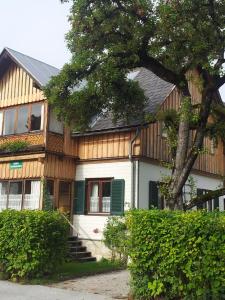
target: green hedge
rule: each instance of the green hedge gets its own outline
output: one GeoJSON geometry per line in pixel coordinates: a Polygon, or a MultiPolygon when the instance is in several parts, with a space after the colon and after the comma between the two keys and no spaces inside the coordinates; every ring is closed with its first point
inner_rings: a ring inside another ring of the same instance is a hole
{"type": "Polygon", "coordinates": [[[57,268],[59,264],[63,262],[67,253],[67,248],[66,244],[68,233],[68,224],[60,214],[56,212],[32,211],[22,211],[6,210],[0,213],[0,268],[1,274],[10,278],[30,278],[39,277],[53,272],[57,268]]]}
{"type": "Polygon", "coordinates": [[[137,299],[186,299],[190,300],[203,299],[225,299],[225,213],[215,212],[208,213],[204,211],[182,212],[175,212],[152,210],[137,210],[130,212],[127,216],[127,224],[130,236],[130,246],[128,250],[131,260],[130,266],[132,278],[132,286],[134,294],[137,299]]]}

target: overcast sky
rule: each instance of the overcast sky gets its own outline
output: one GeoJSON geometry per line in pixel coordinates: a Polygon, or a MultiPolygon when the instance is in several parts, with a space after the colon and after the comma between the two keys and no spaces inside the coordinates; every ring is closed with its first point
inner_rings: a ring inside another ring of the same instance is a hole
{"type": "MultiPolygon", "coordinates": [[[[0,52],[4,47],[8,47],[43,61],[59,68],[70,59],[70,54],[66,47],[65,38],[65,34],[69,29],[69,25],[67,18],[71,4],[67,3],[61,4],[60,0],[1,0],[0,17],[0,52]]],[[[225,86],[224,85],[221,92],[224,102],[225,100],[225,86]]]]}

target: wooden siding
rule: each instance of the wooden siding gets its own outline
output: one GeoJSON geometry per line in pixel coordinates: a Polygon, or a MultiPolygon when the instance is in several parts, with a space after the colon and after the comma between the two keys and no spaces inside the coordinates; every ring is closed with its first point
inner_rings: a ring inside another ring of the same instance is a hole
{"type": "MultiPolygon", "coordinates": [[[[141,156],[145,157],[160,161],[164,161],[166,162],[170,161],[170,157],[168,144],[166,138],[162,136],[162,125],[159,121],[155,123],[150,125],[146,128],[142,129],[141,134],[141,156]]],[[[199,155],[194,166],[194,169],[200,171],[218,175],[224,175],[224,164],[223,144],[220,140],[215,150],[215,153],[210,155],[211,141],[209,138],[204,138],[204,148],[206,149],[206,153],[199,155]]],[[[179,109],[180,105],[180,96],[176,88],[174,89],[164,102],[161,107],[162,110],[173,109],[179,109]]],[[[194,103],[200,102],[200,93],[197,84],[190,83],[190,88],[194,103]]]]}
{"type": "Polygon", "coordinates": [[[39,89],[35,87],[34,80],[20,67],[13,63],[9,67],[5,74],[0,81],[0,108],[21,104],[43,100],[44,98],[43,92],[39,89]]]}
{"type": "Polygon", "coordinates": [[[5,143],[8,142],[21,141],[25,141],[29,143],[29,144],[33,146],[38,145],[44,145],[44,136],[43,132],[39,132],[41,133],[30,133],[14,135],[5,136],[1,136],[0,139],[0,145],[5,143]]]}
{"type": "Polygon", "coordinates": [[[53,152],[57,152],[61,153],[63,152],[64,140],[63,136],[58,134],[50,133],[48,131],[47,138],[47,142],[46,149],[53,152]]]}
{"type": "MultiPolygon", "coordinates": [[[[78,143],[78,155],[81,160],[103,159],[118,158],[128,158],[130,146],[130,143],[136,132],[121,132],[119,133],[111,133],[92,136],[77,137],[78,143]]],[[[140,155],[140,139],[138,138],[135,143],[133,150],[133,155],[140,155]]]]}
{"type": "Polygon", "coordinates": [[[55,178],[69,180],[74,180],[75,176],[75,163],[74,159],[64,157],[60,157],[55,155],[48,154],[46,157],[45,161],[44,176],[50,178],[55,178]]]}
{"type": "Polygon", "coordinates": [[[21,169],[17,169],[11,170],[10,167],[10,162],[5,161],[0,163],[0,179],[4,180],[9,179],[14,179],[14,180],[18,179],[35,178],[39,178],[43,176],[44,172],[44,164],[42,160],[40,159],[36,159],[34,160],[22,160],[23,164],[21,169]]]}

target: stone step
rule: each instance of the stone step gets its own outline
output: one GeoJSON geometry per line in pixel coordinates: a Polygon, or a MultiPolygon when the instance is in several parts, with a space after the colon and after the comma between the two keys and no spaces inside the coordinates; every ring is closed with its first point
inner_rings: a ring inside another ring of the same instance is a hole
{"type": "Polygon", "coordinates": [[[84,251],[82,252],[73,252],[69,254],[70,256],[70,257],[74,258],[78,258],[91,257],[91,252],[84,251]]]}
{"type": "Polygon", "coordinates": [[[76,236],[70,236],[69,238],[68,236],[68,240],[69,242],[73,241],[77,241],[78,239],[78,237],[76,236]]]}
{"type": "Polygon", "coordinates": [[[68,243],[69,251],[68,258],[71,260],[75,261],[82,262],[82,263],[92,261],[96,261],[96,257],[92,257],[91,252],[88,252],[86,247],[82,245],[82,241],[76,236],[70,236],[68,239],[68,243]]]}
{"type": "Polygon", "coordinates": [[[78,247],[82,246],[82,242],[78,240],[76,241],[68,241],[69,247],[71,248],[78,247]]]}
{"type": "Polygon", "coordinates": [[[93,256],[89,257],[79,258],[78,262],[83,263],[87,262],[96,261],[96,257],[91,257],[93,256]]]}
{"type": "Polygon", "coordinates": [[[70,247],[70,253],[82,252],[86,252],[87,250],[88,249],[84,246],[76,246],[74,247],[70,247]]]}

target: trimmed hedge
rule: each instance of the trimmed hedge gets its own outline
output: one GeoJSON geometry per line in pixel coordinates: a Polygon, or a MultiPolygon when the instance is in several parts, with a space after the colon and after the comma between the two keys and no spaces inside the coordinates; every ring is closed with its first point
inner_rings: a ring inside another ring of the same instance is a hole
{"type": "Polygon", "coordinates": [[[52,273],[65,259],[67,252],[67,239],[69,230],[67,222],[64,219],[59,213],[55,212],[33,211],[25,211],[6,210],[0,213],[0,268],[1,274],[7,278],[31,278],[43,276],[43,275],[52,273]]]}
{"type": "Polygon", "coordinates": [[[127,225],[129,230],[130,240],[130,246],[128,250],[131,260],[130,268],[132,277],[132,285],[134,296],[138,299],[203,299],[225,299],[225,214],[217,211],[215,212],[195,211],[189,212],[177,212],[153,210],[136,210],[127,214],[127,225]]]}

